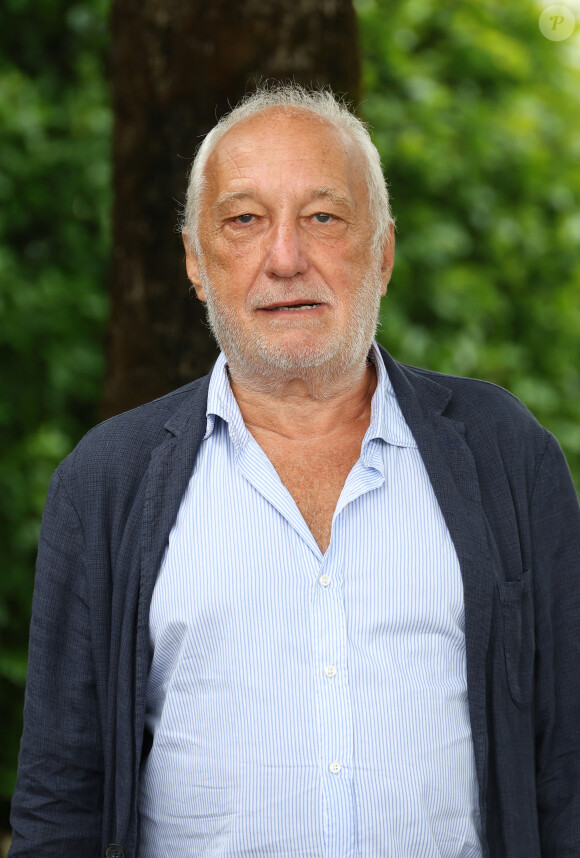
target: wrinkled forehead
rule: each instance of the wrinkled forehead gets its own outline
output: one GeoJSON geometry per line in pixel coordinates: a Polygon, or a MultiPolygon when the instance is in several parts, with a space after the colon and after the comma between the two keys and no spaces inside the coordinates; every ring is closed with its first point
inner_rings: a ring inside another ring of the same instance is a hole
{"type": "Polygon", "coordinates": [[[273,176],[278,165],[282,168],[295,165],[297,169],[320,173],[316,184],[327,184],[327,179],[332,176],[344,186],[366,196],[365,159],[359,145],[347,131],[337,126],[329,120],[302,108],[269,108],[241,120],[225,132],[215,146],[208,159],[205,170],[206,200],[216,193],[226,178],[233,181],[238,174],[242,179],[244,172],[263,168],[263,176],[273,176]]]}

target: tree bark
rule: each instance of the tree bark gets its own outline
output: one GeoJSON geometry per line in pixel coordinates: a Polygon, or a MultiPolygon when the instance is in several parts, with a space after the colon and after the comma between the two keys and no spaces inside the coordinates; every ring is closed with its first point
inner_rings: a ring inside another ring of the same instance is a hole
{"type": "Polygon", "coordinates": [[[191,161],[199,142],[222,115],[259,81],[292,79],[304,85],[331,85],[333,90],[357,102],[360,73],[355,18],[351,0],[127,0],[114,0],[111,19],[112,33],[111,65],[114,115],[114,192],[111,309],[107,347],[107,369],[102,410],[105,417],[150,400],[207,372],[218,352],[206,324],[203,307],[189,290],[180,235],[176,228],[191,161]]]}

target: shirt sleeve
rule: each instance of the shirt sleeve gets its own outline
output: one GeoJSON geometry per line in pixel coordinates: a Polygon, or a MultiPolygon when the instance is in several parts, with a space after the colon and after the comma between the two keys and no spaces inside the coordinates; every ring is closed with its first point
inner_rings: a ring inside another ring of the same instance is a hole
{"type": "Polygon", "coordinates": [[[103,783],[102,751],[91,644],[91,621],[86,596],[83,535],[81,523],[57,471],[51,482],[44,513],[37,564],[30,635],[29,661],[17,782],[12,804],[13,843],[9,853],[10,858],[55,858],[66,854],[92,858],[100,853],[103,783]]]}
{"type": "Polygon", "coordinates": [[[536,787],[542,858],[569,858],[580,855],[580,507],[565,459],[555,439],[550,436],[537,476],[531,503],[533,574],[535,592],[536,680],[535,712],[536,734],[536,787]]]}

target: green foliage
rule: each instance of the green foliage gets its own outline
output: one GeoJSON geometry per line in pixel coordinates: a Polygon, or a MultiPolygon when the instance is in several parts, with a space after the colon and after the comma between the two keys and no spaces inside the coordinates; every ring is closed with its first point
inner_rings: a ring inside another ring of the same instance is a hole
{"type": "Polygon", "coordinates": [[[580,92],[580,33],[561,43],[543,38],[537,25],[541,8],[526,0],[478,0],[477,4],[463,0],[360,0],[359,20],[364,66],[362,114],[372,126],[388,178],[397,225],[397,257],[389,296],[384,309],[381,339],[394,355],[405,361],[451,373],[485,378],[511,389],[561,441],[580,488],[580,216],[578,208],[580,189],[580,92]]]}
{"type": "Polygon", "coordinates": [[[0,794],[0,827],[5,827],[6,802],[12,792],[21,723],[22,693],[26,670],[26,651],[35,555],[42,509],[50,474],[96,417],[103,365],[101,339],[107,310],[106,293],[110,191],[109,142],[111,121],[103,64],[106,41],[106,10],[100,0],[75,5],[65,0],[7,0],[0,10],[0,332],[0,539],[3,547],[0,574],[0,794]]]}

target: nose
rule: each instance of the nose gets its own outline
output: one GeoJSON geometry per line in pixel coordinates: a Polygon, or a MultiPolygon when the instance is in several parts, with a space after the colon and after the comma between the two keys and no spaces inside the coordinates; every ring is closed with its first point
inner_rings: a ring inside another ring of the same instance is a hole
{"type": "Polygon", "coordinates": [[[269,238],[270,242],[266,259],[266,273],[273,277],[282,278],[291,278],[305,273],[308,265],[305,251],[303,238],[300,234],[298,224],[290,220],[284,220],[272,225],[272,230],[269,238]]]}

